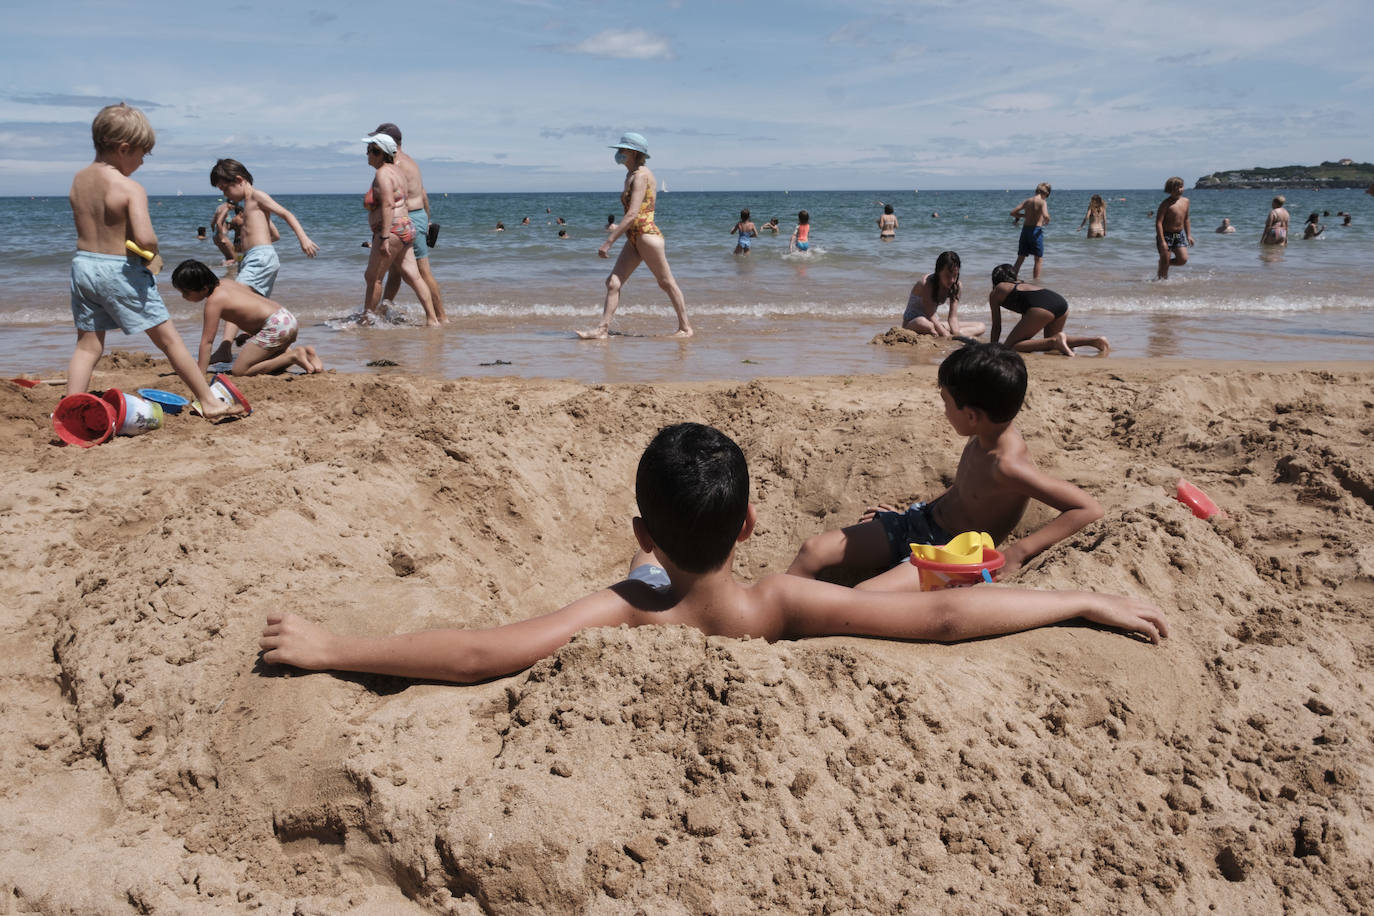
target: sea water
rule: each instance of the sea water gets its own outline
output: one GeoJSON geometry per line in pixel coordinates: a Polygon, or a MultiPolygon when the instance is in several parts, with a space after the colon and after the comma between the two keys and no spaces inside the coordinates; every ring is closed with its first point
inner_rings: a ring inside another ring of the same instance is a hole
{"type": "MultiPolygon", "coordinates": [[[[606,381],[721,378],[882,371],[925,359],[910,348],[873,346],[872,337],[898,324],[911,287],[945,249],[958,251],[963,262],[961,320],[987,322],[991,267],[1015,260],[1018,230],[1008,215],[1028,191],[806,191],[661,193],[656,215],[697,336],[688,342],[661,339],[677,326],[666,298],[644,266],[628,279],[610,342],[581,342],[572,331],[596,324],[611,262],[597,257],[608,215],[620,218],[619,185],[611,174],[606,193],[431,194],[432,218],[443,227],[430,261],[452,323],[438,332],[415,327],[346,330],[342,319],[361,309],[369,232],[361,198],[370,177],[363,174],[358,195],[276,195],[322,249],[307,260],[289,228],[279,222],[282,265],[273,297],[301,319],[301,341],[315,345],[329,367],[358,372],[377,358],[399,363],[401,370],[445,376],[516,375],[606,381]],[[760,234],[748,256],[734,256],[731,229],[745,206],[758,226],[776,215],[783,231],[760,234]],[[811,214],[811,251],[789,254],[787,239],[802,208],[811,214]],[[883,202],[893,205],[900,222],[895,241],[879,242],[877,224],[883,202]]],[[[1042,282],[1069,300],[1069,334],[1106,335],[1119,356],[1281,360],[1367,360],[1374,357],[1374,317],[1365,289],[1374,273],[1374,200],[1357,190],[1285,191],[1293,218],[1288,249],[1263,249],[1257,244],[1273,191],[1190,190],[1194,239],[1190,263],[1157,283],[1152,212],[1166,196],[1160,191],[1093,189],[1052,194],[1042,282]],[[1077,228],[1093,192],[1108,201],[1108,237],[1089,241],[1077,228]],[[1310,211],[1330,211],[1323,238],[1304,242],[1300,226],[1310,211]],[[1223,216],[1238,227],[1231,236],[1214,233],[1223,216]],[[1340,226],[1339,210],[1354,214],[1352,226],[1340,226]]],[[[75,239],[67,200],[52,198],[0,198],[0,373],[49,370],[64,366],[73,345],[67,273],[75,239]]],[[[193,348],[200,335],[198,307],[181,299],[169,282],[171,268],[186,257],[219,265],[213,241],[195,239],[219,202],[213,195],[150,198],[150,208],[166,265],[158,284],[179,328],[193,348]]],[[[106,345],[152,350],[145,336],[114,331],[106,345]]],[[[397,299],[418,314],[413,294],[404,287],[397,299]]],[[[1004,332],[1017,316],[1004,314],[1004,332]]]]}

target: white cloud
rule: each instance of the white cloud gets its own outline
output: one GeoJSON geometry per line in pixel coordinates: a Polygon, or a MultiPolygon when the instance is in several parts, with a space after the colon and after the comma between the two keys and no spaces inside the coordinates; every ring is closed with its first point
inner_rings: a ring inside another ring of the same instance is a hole
{"type": "Polygon", "coordinates": [[[574,44],[562,46],[563,51],[619,59],[646,60],[657,59],[670,60],[675,56],[667,39],[641,29],[613,30],[604,31],[574,44]]]}

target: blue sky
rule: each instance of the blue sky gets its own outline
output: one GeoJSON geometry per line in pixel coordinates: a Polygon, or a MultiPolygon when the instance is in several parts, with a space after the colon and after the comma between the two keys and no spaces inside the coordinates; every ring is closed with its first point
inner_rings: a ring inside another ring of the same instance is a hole
{"type": "Polygon", "coordinates": [[[1174,173],[1191,182],[1212,170],[1339,159],[1374,160],[1374,71],[1368,53],[1374,6],[1366,0],[1215,2],[1085,0],[885,2],[592,2],[588,0],[370,3],[333,0],[234,3],[9,1],[0,78],[0,195],[65,194],[73,172],[90,161],[89,122],[103,104],[123,99],[144,108],[158,132],[157,148],[137,176],[152,193],[210,194],[208,169],[219,156],[239,158],[272,193],[355,191],[369,179],[360,138],[381,120],[398,122],[432,192],[602,190],[619,180],[608,146],[626,129],[648,137],[655,170],[675,190],[1029,188],[1042,179],[1062,188],[1159,187],[1174,173]]]}

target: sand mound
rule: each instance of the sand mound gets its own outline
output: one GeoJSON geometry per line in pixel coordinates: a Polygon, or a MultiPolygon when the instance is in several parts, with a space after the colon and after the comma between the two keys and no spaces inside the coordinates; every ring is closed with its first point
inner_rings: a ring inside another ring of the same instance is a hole
{"type": "MultiPolygon", "coordinates": [[[[1168,611],[1175,636],[1158,649],[1097,627],[1073,624],[953,647],[842,639],[777,644],[719,639],[678,628],[590,631],[524,674],[467,689],[368,676],[303,675],[258,664],[254,640],[267,610],[287,607],[351,632],[390,632],[446,624],[488,626],[554,608],[620,575],[630,554],[631,481],[639,450],[661,424],[696,418],[734,434],[750,459],[761,524],[737,564],[745,577],[782,570],[803,536],[856,518],[866,504],[928,496],[948,482],[960,445],[943,419],[930,367],[894,376],[655,387],[327,376],[245,380],[254,416],[217,426],[175,417],[157,432],[84,450],[54,447],[47,417],[59,392],[0,385],[0,434],[11,457],[3,474],[3,678],[0,811],[10,829],[0,860],[0,891],[21,911],[488,912],[957,911],[1364,912],[1371,904],[1371,701],[1366,685],[1374,658],[1374,476],[1368,372],[1223,369],[1032,360],[1032,397],[1020,423],[1042,466],[1094,491],[1108,516],[1029,563],[1018,583],[1148,595],[1168,611]],[[1169,496],[1180,475],[1206,489],[1229,517],[1203,523],[1169,496]]],[[[125,389],[162,382],[165,364],[131,362],[96,379],[125,389]]]]}

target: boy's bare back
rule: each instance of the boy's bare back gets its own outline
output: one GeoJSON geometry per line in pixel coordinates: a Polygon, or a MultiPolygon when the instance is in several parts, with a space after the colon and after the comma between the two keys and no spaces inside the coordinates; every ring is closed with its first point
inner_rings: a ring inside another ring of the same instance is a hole
{"type": "Polygon", "coordinates": [[[1024,200],[1018,209],[1021,213],[1026,226],[1046,226],[1049,221],[1047,199],[1036,193],[1024,200]]]}
{"type": "Polygon", "coordinates": [[[140,184],[107,163],[96,161],[76,173],[68,195],[78,236],[77,249],[102,254],[127,255],[126,240],[132,240],[145,249],[156,251],[157,241],[148,212],[146,193],[140,184]]]}
{"type": "Polygon", "coordinates": [[[257,333],[280,307],[278,303],[259,294],[251,288],[234,280],[223,279],[207,299],[207,306],[217,311],[219,319],[231,322],[241,330],[250,333],[257,333]]]}

